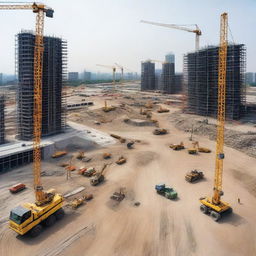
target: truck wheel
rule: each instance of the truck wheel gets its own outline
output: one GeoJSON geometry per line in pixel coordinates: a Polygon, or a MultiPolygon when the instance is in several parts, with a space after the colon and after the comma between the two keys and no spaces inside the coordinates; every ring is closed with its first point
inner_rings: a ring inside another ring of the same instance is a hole
{"type": "Polygon", "coordinates": [[[63,218],[65,214],[64,210],[61,208],[60,209],[56,211],[54,215],[55,215],[56,219],[59,220],[63,218]]]}
{"type": "Polygon", "coordinates": [[[55,215],[54,214],[50,215],[45,221],[45,225],[48,227],[51,226],[55,223],[56,219],[55,215]]]}
{"type": "Polygon", "coordinates": [[[211,216],[213,220],[217,222],[221,217],[222,216],[218,213],[214,211],[211,211],[210,216],[211,216]]]}
{"type": "Polygon", "coordinates": [[[200,208],[201,212],[205,213],[203,214],[208,214],[209,212],[208,208],[204,205],[201,205],[200,208]]]}
{"type": "Polygon", "coordinates": [[[42,230],[42,226],[39,224],[37,225],[30,230],[29,235],[32,237],[36,237],[40,234],[42,230]]]}

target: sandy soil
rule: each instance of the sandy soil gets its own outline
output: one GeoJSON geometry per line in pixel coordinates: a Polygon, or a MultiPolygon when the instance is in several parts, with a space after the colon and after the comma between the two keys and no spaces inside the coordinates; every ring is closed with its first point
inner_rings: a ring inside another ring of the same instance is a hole
{"type": "MultiPolygon", "coordinates": [[[[44,230],[38,238],[32,239],[26,236],[22,237],[9,230],[6,221],[8,217],[9,210],[17,204],[29,200],[33,200],[31,165],[0,175],[0,208],[1,212],[0,221],[0,255],[26,255],[51,256],[55,255],[114,256],[141,256],[170,255],[185,256],[211,256],[215,255],[224,256],[230,255],[239,256],[243,255],[248,256],[256,255],[256,175],[255,170],[256,160],[234,149],[226,147],[225,152],[226,156],[223,187],[225,194],[223,199],[232,205],[234,213],[216,224],[209,216],[202,214],[199,209],[199,197],[212,194],[214,170],[214,156],[215,142],[195,134],[195,139],[200,141],[200,144],[213,150],[210,154],[189,155],[186,150],[176,151],[169,149],[168,144],[183,141],[186,147],[190,147],[189,134],[176,129],[168,119],[169,115],[178,109],[170,107],[170,113],[159,114],[154,111],[154,116],[159,122],[160,126],[169,130],[168,135],[156,136],[152,134],[153,127],[139,127],[126,124],[122,121],[123,112],[119,112],[111,122],[93,127],[106,132],[116,133],[127,138],[139,139],[142,143],[136,143],[134,149],[128,150],[125,145],[118,142],[108,148],[94,149],[86,154],[93,158],[91,162],[82,165],[100,167],[104,164],[100,154],[104,152],[111,152],[115,161],[122,153],[128,160],[126,164],[119,166],[113,163],[106,171],[106,181],[97,187],[91,187],[88,179],[73,172],[71,179],[67,181],[64,170],[55,164],[66,159],[44,162],[44,169],[50,170],[51,176],[43,176],[43,182],[46,188],[53,187],[62,194],[83,185],[86,191],[94,194],[94,199],[76,210],[66,209],[66,217],[52,227],[44,230]],[[177,200],[171,201],[155,193],[154,187],[158,182],[163,182],[175,188],[179,195],[177,200]],[[184,178],[185,173],[196,168],[204,171],[206,179],[194,184],[187,183],[184,178]],[[6,188],[17,181],[27,183],[29,188],[25,191],[16,195],[10,195],[6,188]],[[125,187],[126,197],[121,203],[115,203],[110,200],[110,195],[121,187],[125,187]],[[136,201],[140,202],[139,206],[134,205],[136,201]],[[241,205],[236,201],[241,198],[241,205]]],[[[81,122],[92,125],[92,119],[82,119],[83,111],[80,111],[81,122]]],[[[129,99],[114,99],[110,102],[117,105],[129,99]]],[[[139,111],[139,107],[133,107],[132,113],[139,111]]],[[[104,98],[98,103],[103,104],[104,98]]],[[[78,159],[74,164],[79,165],[78,159]]],[[[110,115],[115,115],[113,111],[110,115]]]]}

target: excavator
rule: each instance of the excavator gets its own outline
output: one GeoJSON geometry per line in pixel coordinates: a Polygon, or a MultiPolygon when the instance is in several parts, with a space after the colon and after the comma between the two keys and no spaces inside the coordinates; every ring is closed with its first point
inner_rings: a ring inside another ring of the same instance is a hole
{"type": "Polygon", "coordinates": [[[105,176],[103,174],[104,171],[109,164],[104,164],[104,165],[101,170],[101,171],[96,173],[94,177],[90,180],[90,184],[93,186],[95,186],[101,183],[105,180],[105,176]]]}
{"type": "Polygon", "coordinates": [[[43,42],[44,16],[52,18],[54,10],[52,8],[48,7],[41,3],[22,4],[0,4],[0,10],[32,10],[36,15],[35,47],[34,50],[34,91],[33,126],[33,171],[34,181],[35,199],[36,197],[35,203],[25,203],[16,207],[11,210],[9,220],[9,227],[16,232],[21,235],[28,233],[33,237],[38,236],[42,229],[42,224],[49,226],[53,225],[56,220],[60,219],[64,216],[64,212],[62,208],[64,197],[60,194],[55,193],[53,189],[45,192],[42,185],[41,178],[41,144],[40,146],[41,138],[42,114],[42,73],[43,53],[44,49],[43,42]]]}
{"type": "Polygon", "coordinates": [[[222,201],[221,198],[223,196],[222,185],[223,168],[224,152],[224,138],[225,116],[226,90],[226,73],[228,38],[228,14],[226,13],[221,14],[220,37],[219,57],[218,76],[218,108],[217,131],[216,153],[215,168],[215,173],[213,193],[213,197],[203,197],[199,199],[201,204],[199,209],[205,214],[209,214],[215,222],[219,220],[227,213],[232,213],[232,209],[230,205],[226,202],[222,201]]]}

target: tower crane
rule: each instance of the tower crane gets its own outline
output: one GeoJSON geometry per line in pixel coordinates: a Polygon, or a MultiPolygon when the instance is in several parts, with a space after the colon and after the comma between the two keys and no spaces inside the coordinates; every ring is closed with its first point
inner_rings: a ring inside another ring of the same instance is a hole
{"type": "Polygon", "coordinates": [[[158,26],[170,28],[181,30],[189,32],[195,33],[195,49],[196,51],[199,50],[199,39],[202,34],[202,32],[199,28],[197,24],[191,24],[196,27],[194,28],[196,29],[192,29],[185,26],[190,26],[188,25],[184,25],[170,24],[166,24],[162,23],[154,22],[149,21],[141,20],[141,23],[144,23],[158,26]]]}
{"type": "Polygon", "coordinates": [[[121,81],[125,80],[124,79],[124,67],[116,63],[115,64],[119,69],[120,67],[121,73],[121,81]]]}
{"type": "Polygon", "coordinates": [[[64,212],[62,208],[63,200],[62,195],[58,194],[51,190],[44,192],[41,180],[41,150],[40,146],[41,140],[42,112],[42,82],[43,60],[43,53],[44,49],[43,42],[44,16],[52,18],[54,10],[52,8],[48,7],[41,3],[34,3],[30,4],[0,4],[0,10],[32,10],[36,15],[36,22],[34,56],[34,94],[33,123],[33,172],[35,196],[36,200],[35,203],[26,203],[11,210],[10,214],[9,225],[11,229],[22,235],[28,232],[33,236],[37,236],[40,232],[42,228],[42,221],[48,226],[52,225],[55,221],[63,216],[64,212]]]}
{"type": "Polygon", "coordinates": [[[218,68],[218,108],[217,131],[216,152],[215,169],[215,173],[213,195],[212,197],[206,197],[200,198],[201,205],[200,208],[203,213],[208,214],[216,221],[217,221],[222,217],[224,213],[231,213],[232,209],[229,204],[221,200],[221,196],[223,195],[222,186],[223,167],[224,151],[224,136],[225,114],[226,88],[226,68],[227,58],[228,36],[228,14],[224,12],[221,16],[220,33],[219,61],[218,68]]]}
{"type": "Polygon", "coordinates": [[[99,66],[107,68],[111,68],[113,73],[113,83],[115,86],[116,81],[115,83],[115,79],[116,67],[115,66],[105,65],[97,64],[97,66],[99,66]]]}

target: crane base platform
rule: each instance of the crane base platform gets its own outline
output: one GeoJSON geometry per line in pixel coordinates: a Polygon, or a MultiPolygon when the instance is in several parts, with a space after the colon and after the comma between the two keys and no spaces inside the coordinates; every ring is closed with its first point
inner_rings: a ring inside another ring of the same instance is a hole
{"type": "Polygon", "coordinates": [[[232,209],[230,205],[227,203],[223,201],[219,201],[221,202],[217,205],[213,203],[211,198],[201,198],[200,200],[201,204],[200,209],[204,214],[209,214],[212,218],[214,221],[218,221],[225,215],[232,213],[232,209]]]}

